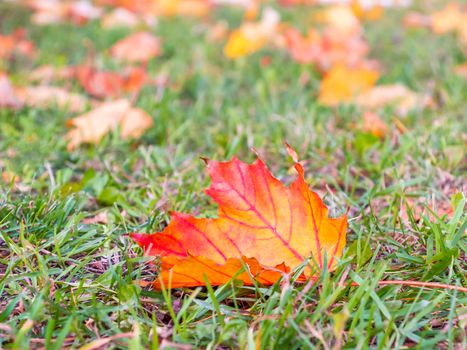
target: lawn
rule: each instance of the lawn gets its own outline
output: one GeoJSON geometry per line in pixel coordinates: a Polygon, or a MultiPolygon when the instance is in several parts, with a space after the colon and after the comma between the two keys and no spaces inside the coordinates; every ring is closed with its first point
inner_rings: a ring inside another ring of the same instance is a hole
{"type": "MultiPolygon", "coordinates": [[[[116,129],[96,144],[67,149],[67,121],[77,114],[55,106],[46,107],[0,108],[0,230],[0,347],[8,349],[107,349],[185,349],[198,348],[221,349],[466,349],[467,293],[454,289],[377,284],[383,280],[434,282],[467,288],[465,229],[467,79],[454,73],[455,67],[467,61],[467,54],[455,34],[436,35],[427,28],[406,28],[402,24],[408,9],[388,8],[379,20],[363,22],[370,49],[369,58],[379,61],[382,71],[378,84],[401,83],[417,92],[431,94],[431,108],[415,108],[401,116],[390,106],[381,109],[378,116],[389,128],[381,138],[362,128],[362,109],[351,103],[330,107],[318,102],[321,73],[312,65],[295,63],[286,52],[268,46],[248,56],[232,60],[223,55],[224,42],[206,39],[216,22],[223,19],[233,29],[241,24],[244,12],[234,6],[214,8],[207,19],[162,16],[151,31],[162,39],[162,55],[146,63],[149,76],[166,78],[169,83],[144,87],[133,101],[153,118],[153,125],[138,139],[122,139],[116,129]],[[347,245],[335,271],[323,271],[317,282],[301,284],[286,278],[271,286],[244,286],[236,280],[225,285],[158,291],[139,281],[155,281],[158,270],[147,263],[153,260],[127,236],[132,232],[159,232],[165,228],[173,211],[204,217],[216,217],[217,205],[203,192],[210,184],[202,157],[225,162],[235,156],[250,164],[259,154],[273,174],[289,185],[295,176],[284,142],[294,147],[303,162],[307,184],[323,198],[333,217],[348,213],[347,245]]],[[[61,67],[80,64],[91,57],[100,69],[122,69],[108,54],[108,48],[132,31],[127,28],[102,29],[97,19],[80,26],[67,23],[38,26],[29,21],[30,11],[14,2],[0,2],[0,32],[5,35],[22,26],[36,47],[36,57],[0,61],[0,71],[6,71],[14,85],[24,85],[32,69],[45,64],[61,67]]],[[[273,3],[286,21],[306,30],[309,7],[280,7],[273,3]]],[[[430,13],[446,3],[437,1],[424,6],[421,1],[410,9],[430,13]]],[[[80,85],[68,82],[74,92],[82,92],[80,85]]]]}

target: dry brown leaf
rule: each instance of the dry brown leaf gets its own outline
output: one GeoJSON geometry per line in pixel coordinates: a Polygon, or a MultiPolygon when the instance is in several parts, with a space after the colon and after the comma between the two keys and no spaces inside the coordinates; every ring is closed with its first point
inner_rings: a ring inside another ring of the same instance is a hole
{"type": "Polygon", "coordinates": [[[82,221],[82,223],[87,224],[95,224],[99,223],[104,224],[108,224],[108,213],[105,211],[103,211],[91,217],[85,218],[82,221]]]}
{"type": "Polygon", "coordinates": [[[358,105],[364,108],[373,109],[377,109],[388,105],[392,105],[396,106],[398,113],[402,115],[406,114],[411,110],[417,107],[426,107],[429,103],[429,99],[419,95],[402,84],[396,83],[398,84],[384,85],[376,86],[361,93],[356,97],[355,102],[358,105]]]}
{"type": "Polygon", "coordinates": [[[98,143],[103,136],[119,127],[122,138],[138,137],[153,124],[152,118],[145,112],[138,108],[133,108],[128,100],[123,99],[105,103],[93,110],[75,118],[69,121],[68,125],[74,128],[68,132],[66,136],[68,142],[68,149],[72,150],[83,143],[98,143]]]}
{"type": "Polygon", "coordinates": [[[139,32],[130,35],[114,44],[111,49],[112,56],[116,59],[132,63],[137,62],[145,62],[161,54],[161,46],[160,39],[148,32],[139,32]]]}
{"type": "Polygon", "coordinates": [[[86,98],[79,94],[70,92],[60,87],[48,86],[43,85],[41,86],[33,86],[22,88],[18,88],[15,90],[17,95],[23,100],[26,105],[33,107],[41,108],[50,107],[55,105],[62,109],[67,109],[73,112],[81,112],[85,109],[88,102],[86,98]]]}

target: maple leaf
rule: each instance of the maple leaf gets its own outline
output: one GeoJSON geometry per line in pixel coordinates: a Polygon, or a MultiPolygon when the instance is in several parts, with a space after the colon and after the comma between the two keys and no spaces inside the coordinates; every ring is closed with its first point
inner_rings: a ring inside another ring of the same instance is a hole
{"type": "Polygon", "coordinates": [[[72,150],[82,143],[97,143],[105,135],[118,127],[120,128],[120,135],[123,139],[140,137],[146,129],[150,127],[153,122],[151,117],[145,112],[138,108],[133,108],[127,100],[124,99],[106,103],[93,110],[70,120],[67,125],[74,127],[66,136],[68,142],[68,149],[72,150]]]}
{"type": "Polygon", "coordinates": [[[135,233],[130,235],[145,251],[147,255],[159,256],[161,260],[160,280],[155,282],[155,288],[161,288],[161,283],[167,285],[170,279],[172,287],[188,287],[205,285],[205,274],[211,285],[219,285],[227,282],[245,265],[249,270],[235,277],[247,284],[252,284],[250,274],[259,282],[270,286],[285,273],[299,266],[307,259],[310,263],[302,278],[315,276],[326,264],[328,269],[334,268],[345,244],[347,223],[346,216],[335,218],[329,218],[327,208],[317,194],[309,189],[305,180],[303,167],[297,160],[295,152],[290,149],[298,176],[288,188],[271,174],[261,159],[257,159],[252,165],[246,164],[235,158],[227,162],[207,161],[207,169],[212,181],[211,186],[205,192],[219,205],[217,218],[196,218],[186,214],[173,213],[169,224],[163,232],[148,235],[135,233]]]}

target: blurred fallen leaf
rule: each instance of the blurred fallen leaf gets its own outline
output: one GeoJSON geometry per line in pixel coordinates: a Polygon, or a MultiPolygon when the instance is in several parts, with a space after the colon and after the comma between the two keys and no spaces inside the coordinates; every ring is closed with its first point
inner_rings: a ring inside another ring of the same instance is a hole
{"type": "Polygon", "coordinates": [[[109,71],[99,71],[88,65],[83,65],[75,67],[76,78],[88,94],[94,97],[101,98],[116,97],[129,92],[134,93],[138,92],[146,82],[147,76],[145,69],[142,68],[130,67],[124,70],[123,74],[109,71]]]}
{"type": "Polygon", "coordinates": [[[48,64],[37,67],[28,74],[28,80],[34,82],[39,82],[45,85],[55,80],[63,80],[73,78],[75,72],[72,67],[62,67],[58,68],[48,64]]]}
{"type": "Polygon", "coordinates": [[[375,136],[379,138],[383,138],[387,135],[389,131],[389,127],[387,125],[376,113],[367,111],[363,115],[363,130],[370,133],[375,136]]]}
{"type": "Polygon", "coordinates": [[[50,107],[55,105],[62,109],[67,109],[72,112],[80,112],[84,110],[88,102],[86,98],[79,94],[70,92],[60,87],[48,86],[41,85],[43,86],[33,86],[15,89],[16,94],[27,106],[39,108],[50,107]]]}
{"type": "Polygon", "coordinates": [[[19,28],[9,35],[0,35],[0,59],[12,59],[13,55],[17,53],[23,56],[28,57],[34,56],[35,52],[35,47],[33,43],[26,38],[26,32],[23,28],[19,28]]]}
{"type": "Polygon", "coordinates": [[[407,114],[411,110],[417,107],[423,108],[429,105],[430,99],[427,97],[422,96],[414,92],[402,84],[396,83],[397,84],[375,86],[361,93],[356,97],[355,102],[358,105],[364,108],[371,109],[377,109],[389,105],[394,105],[397,109],[398,114],[403,115],[407,114]]]}
{"type": "Polygon", "coordinates": [[[160,39],[148,32],[137,32],[139,33],[134,33],[114,44],[110,50],[111,54],[115,59],[132,63],[139,62],[146,62],[153,58],[161,54],[161,46],[160,39]]]}
{"type": "Polygon", "coordinates": [[[1,178],[4,183],[8,184],[13,183],[15,184],[19,182],[20,180],[19,176],[18,176],[13,173],[9,171],[2,171],[1,174],[1,178]]]}
{"type": "Polygon", "coordinates": [[[367,42],[361,35],[351,36],[344,35],[339,31],[331,30],[327,28],[321,33],[313,29],[309,30],[307,36],[303,36],[295,29],[291,28],[286,30],[284,35],[286,46],[292,58],[299,63],[308,63],[317,64],[317,68],[322,71],[326,71],[337,65],[351,66],[370,65],[366,57],[369,51],[367,42]]]}
{"type": "Polygon", "coordinates": [[[123,99],[105,103],[95,109],[68,121],[68,125],[74,128],[67,133],[66,138],[68,141],[68,150],[72,150],[83,143],[98,143],[103,136],[119,127],[121,136],[123,139],[140,137],[153,123],[152,118],[144,111],[138,108],[133,108],[128,100],[123,99]]]}
{"type": "Polygon", "coordinates": [[[15,109],[22,106],[22,101],[18,97],[6,74],[0,72],[0,108],[11,108],[15,109]]]}
{"type": "Polygon", "coordinates": [[[384,7],[377,3],[364,6],[367,4],[357,0],[352,0],[350,3],[351,9],[355,16],[360,19],[364,20],[375,21],[379,19],[383,16],[384,12],[384,7]]]}
{"type": "Polygon", "coordinates": [[[317,30],[311,29],[309,30],[306,36],[302,36],[300,32],[294,28],[290,28],[285,31],[284,36],[286,41],[286,45],[289,52],[292,58],[296,61],[300,63],[314,63],[318,62],[323,53],[322,42],[321,37],[317,30]]]}
{"type": "Polygon", "coordinates": [[[103,9],[94,5],[91,1],[84,0],[72,1],[50,0],[28,0],[27,4],[34,12],[31,18],[31,22],[38,25],[44,25],[65,22],[71,22],[75,24],[82,25],[86,23],[90,20],[100,18],[103,12],[103,9]]]}
{"type": "Polygon", "coordinates": [[[210,0],[153,0],[151,6],[152,4],[150,11],[157,16],[177,16],[204,17],[208,15],[211,7],[211,3],[210,0]]]}
{"type": "Polygon", "coordinates": [[[322,22],[326,24],[328,28],[332,28],[333,30],[338,32],[342,36],[350,37],[358,35],[362,33],[362,27],[359,20],[355,15],[350,6],[346,5],[334,5],[326,8],[314,14],[313,18],[318,22],[322,22]]]}
{"type": "Polygon", "coordinates": [[[467,63],[462,63],[464,64],[457,65],[454,70],[457,75],[459,76],[467,79],[467,63]]]}
{"type": "Polygon", "coordinates": [[[234,59],[248,55],[259,50],[275,37],[280,19],[279,13],[269,7],[264,10],[261,20],[257,22],[245,22],[237,29],[232,32],[229,37],[226,45],[224,48],[224,52],[225,56],[231,59],[234,59]]]}
{"type": "Polygon", "coordinates": [[[97,19],[101,17],[103,13],[103,9],[94,5],[91,1],[83,0],[75,1],[70,3],[68,10],[68,16],[73,23],[82,25],[86,23],[90,20],[97,19]]]}
{"type": "Polygon", "coordinates": [[[109,222],[108,217],[108,213],[105,211],[101,211],[103,212],[100,212],[94,216],[85,218],[82,221],[82,223],[87,224],[96,224],[100,223],[102,224],[106,224],[109,222]]]}
{"type": "Polygon", "coordinates": [[[142,24],[144,24],[150,27],[154,27],[156,25],[157,21],[156,17],[150,14],[143,15],[139,15],[127,9],[119,7],[104,15],[101,20],[101,24],[102,28],[108,29],[122,27],[134,28],[142,24]]]}
{"type": "Polygon", "coordinates": [[[448,3],[445,8],[437,12],[434,12],[431,16],[431,25],[434,32],[438,34],[443,34],[457,30],[461,26],[463,22],[467,20],[467,13],[463,12],[459,4],[455,3],[448,3]]]}
{"type": "Polygon", "coordinates": [[[403,23],[406,28],[429,28],[431,25],[431,18],[427,15],[416,12],[410,12],[405,15],[405,16],[403,20],[403,23]]]}
{"type": "Polygon", "coordinates": [[[350,102],[357,96],[370,89],[376,82],[380,74],[376,70],[365,68],[349,68],[339,65],[334,67],[326,74],[321,82],[320,90],[318,99],[320,103],[330,106],[333,106],[345,102],[350,102]]]}
{"type": "Polygon", "coordinates": [[[211,42],[219,42],[223,41],[227,38],[228,34],[228,23],[225,21],[218,21],[211,27],[210,28],[207,34],[207,40],[211,42]]]}

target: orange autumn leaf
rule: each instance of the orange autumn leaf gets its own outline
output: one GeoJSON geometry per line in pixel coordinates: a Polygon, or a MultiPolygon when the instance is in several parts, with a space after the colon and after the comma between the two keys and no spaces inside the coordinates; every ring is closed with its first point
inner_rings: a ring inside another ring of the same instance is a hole
{"type": "Polygon", "coordinates": [[[342,36],[349,37],[357,35],[362,32],[362,27],[359,20],[353,12],[351,7],[347,5],[334,5],[319,11],[313,15],[314,19],[318,22],[323,22],[330,28],[334,31],[341,33],[342,36]]]}
{"type": "Polygon", "coordinates": [[[163,16],[204,17],[208,15],[211,8],[211,2],[208,0],[152,0],[151,5],[145,9],[156,16],[163,16]]]}
{"type": "Polygon", "coordinates": [[[93,110],[75,118],[71,119],[67,124],[74,128],[67,133],[66,138],[68,141],[68,149],[72,150],[83,143],[98,143],[104,136],[118,127],[120,130],[120,135],[123,139],[140,137],[153,123],[152,118],[145,112],[138,108],[133,108],[127,100],[124,99],[105,103],[93,110]]]}
{"type": "Polygon", "coordinates": [[[372,112],[365,112],[363,115],[363,130],[370,133],[375,136],[379,138],[383,138],[388,134],[389,130],[389,128],[385,122],[376,114],[372,112]]]}
{"type": "Polygon", "coordinates": [[[110,50],[111,54],[115,59],[132,63],[139,62],[146,62],[155,57],[159,56],[161,52],[161,46],[160,39],[148,32],[138,32],[130,35],[114,44],[110,50]]]}
{"type": "Polygon", "coordinates": [[[316,30],[312,29],[309,30],[307,36],[302,36],[300,32],[294,28],[290,28],[285,31],[284,35],[287,48],[291,56],[296,62],[301,63],[313,63],[318,62],[320,58],[323,54],[322,39],[320,35],[316,30]]]}
{"type": "Polygon", "coordinates": [[[26,39],[26,31],[21,28],[15,31],[9,35],[0,35],[0,59],[10,59],[16,54],[26,57],[33,57],[35,54],[35,48],[34,44],[30,41],[26,39]]]}
{"type": "Polygon", "coordinates": [[[170,280],[172,287],[189,287],[205,285],[205,275],[211,285],[219,285],[228,282],[245,264],[247,271],[235,277],[247,284],[252,284],[251,276],[259,282],[266,285],[273,284],[285,273],[299,266],[306,260],[310,263],[301,278],[316,276],[326,263],[328,269],[333,269],[342,253],[346,239],[347,220],[345,215],[338,218],[328,218],[328,209],[316,193],[310,190],[305,180],[303,167],[297,160],[294,150],[289,150],[295,161],[295,166],[298,176],[288,188],[271,174],[260,158],[252,164],[246,164],[235,158],[227,162],[207,161],[207,169],[212,181],[211,185],[206,192],[219,206],[217,218],[196,218],[187,214],[173,213],[169,225],[161,233],[147,234],[132,233],[131,237],[145,250],[145,254],[160,257],[161,263],[160,281],[154,283],[156,288],[161,288],[161,283],[167,286],[170,280]]]}
{"type": "Polygon", "coordinates": [[[349,68],[339,65],[332,68],[324,77],[321,83],[319,95],[319,101],[323,104],[333,106],[341,103],[350,102],[357,96],[371,88],[376,82],[379,76],[378,72],[372,69],[364,68],[349,68]]]}
{"type": "Polygon", "coordinates": [[[84,65],[76,67],[75,72],[76,77],[80,84],[86,91],[90,95],[94,97],[101,98],[115,97],[125,93],[130,93],[138,92],[146,82],[147,76],[145,69],[142,68],[130,67],[124,70],[122,74],[116,72],[106,71],[99,71],[88,65],[84,65]]]}
{"type": "Polygon", "coordinates": [[[434,32],[438,34],[444,34],[449,32],[454,31],[461,27],[464,22],[467,21],[467,13],[463,12],[459,4],[455,3],[448,3],[445,8],[437,12],[434,12],[431,16],[431,25],[434,32]]]}
{"type": "Polygon", "coordinates": [[[266,8],[260,21],[256,22],[245,22],[237,29],[231,33],[224,48],[224,52],[225,56],[231,59],[236,59],[256,52],[265,46],[270,41],[274,39],[278,26],[280,17],[278,13],[271,8],[266,8]]]}
{"type": "Polygon", "coordinates": [[[284,36],[286,46],[292,58],[299,63],[309,63],[316,64],[320,70],[326,71],[336,65],[353,66],[366,64],[368,51],[368,44],[364,38],[360,35],[347,35],[340,31],[336,31],[331,28],[327,28],[321,33],[311,28],[306,36],[302,36],[300,32],[293,28],[285,30],[284,36]]]}
{"type": "Polygon", "coordinates": [[[370,6],[363,6],[360,1],[356,0],[352,0],[350,4],[352,10],[355,16],[360,19],[372,21],[376,21],[382,17],[384,12],[384,8],[380,5],[376,5],[374,4],[370,6]]]}
{"type": "Polygon", "coordinates": [[[457,65],[454,69],[455,74],[459,76],[467,79],[467,63],[462,63],[464,64],[457,65]]]}

